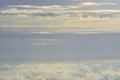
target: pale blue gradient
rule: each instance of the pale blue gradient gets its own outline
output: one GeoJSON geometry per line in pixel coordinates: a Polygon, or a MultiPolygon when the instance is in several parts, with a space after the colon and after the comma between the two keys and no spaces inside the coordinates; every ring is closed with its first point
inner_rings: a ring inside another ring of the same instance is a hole
{"type": "Polygon", "coordinates": [[[67,61],[72,61],[76,60],[78,61],[82,59],[119,59],[120,57],[120,29],[119,25],[120,15],[120,0],[66,0],[0,0],[0,60],[1,62],[8,61],[14,62],[15,61],[56,61],[60,60],[67,61]]]}
{"type": "Polygon", "coordinates": [[[20,34],[13,32],[2,32],[1,30],[0,35],[0,61],[37,61],[57,61],[61,60],[65,61],[68,60],[72,61],[76,60],[78,61],[82,59],[119,59],[120,57],[120,48],[119,50],[120,44],[120,35],[119,33],[97,34],[20,34]]]}

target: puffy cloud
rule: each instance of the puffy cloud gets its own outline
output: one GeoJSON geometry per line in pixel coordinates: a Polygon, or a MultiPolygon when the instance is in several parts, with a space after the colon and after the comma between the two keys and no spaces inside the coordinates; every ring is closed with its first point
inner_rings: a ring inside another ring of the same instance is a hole
{"type": "MultiPolygon", "coordinates": [[[[89,62],[69,63],[43,63],[37,64],[39,63],[29,64],[25,64],[13,65],[9,65],[11,66],[9,70],[1,69],[0,70],[0,79],[3,80],[29,80],[27,79],[31,80],[35,79],[36,80],[67,80],[67,79],[71,80],[75,79],[73,80],[94,80],[92,79],[97,80],[114,79],[112,80],[120,79],[120,72],[119,65],[120,67],[120,62],[115,62],[107,63],[107,61],[101,62],[90,62],[89,60],[89,62]]],[[[2,66],[4,66],[3,64],[2,66]]]]}

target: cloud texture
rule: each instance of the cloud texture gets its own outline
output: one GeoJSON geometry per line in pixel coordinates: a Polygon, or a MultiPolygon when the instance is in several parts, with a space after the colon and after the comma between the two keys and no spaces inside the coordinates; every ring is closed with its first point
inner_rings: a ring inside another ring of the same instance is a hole
{"type": "Polygon", "coordinates": [[[102,3],[90,2],[85,2],[81,3],[81,5],[87,6],[91,6],[104,5],[116,5],[116,3],[102,3]]]}
{"type": "Polygon", "coordinates": [[[64,17],[53,17],[55,18],[49,17],[45,17],[47,18],[41,17],[37,17],[31,18],[33,17],[28,18],[20,17],[1,17],[2,19],[0,21],[0,27],[2,32],[6,31],[7,33],[7,31],[23,33],[23,32],[28,33],[39,33],[43,34],[43,33],[47,34],[60,33],[70,33],[85,34],[102,33],[119,33],[120,31],[120,22],[119,24],[120,19],[105,19],[93,18],[95,19],[91,18],[86,19],[74,18],[71,17],[70,19],[69,17],[67,18],[63,16],[64,17]],[[114,28],[113,26],[114,24],[114,28]]]}
{"type": "Polygon", "coordinates": [[[120,10],[118,9],[106,9],[102,8],[102,5],[109,6],[115,6],[118,4],[116,3],[103,3],[87,2],[82,2],[84,3],[80,3],[72,5],[65,5],[67,6],[59,5],[54,5],[46,6],[30,5],[13,5],[3,6],[5,7],[1,8],[0,13],[0,15],[9,16],[13,16],[17,15],[17,16],[21,15],[32,16],[32,17],[35,16],[39,16],[46,17],[44,16],[54,17],[66,15],[69,17],[75,17],[84,18],[88,18],[89,16],[92,17],[96,17],[103,18],[101,17],[113,18],[120,17],[119,14],[120,14],[120,10]],[[107,15],[104,14],[109,14],[107,15]]]}
{"type": "Polygon", "coordinates": [[[118,62],[113,62],[115,61],[110,62],[110,63],[106,61],[107,62],[101,62],[103,63],[99,62],[89,63],[84,62],[74,63],[51,63],[29,64],[10,65],[1,65],[0,68],[0,80],[119,80],[120,78],[120,71],[119,66],[120,68],[120,63],[118,62]]]}
{"type": "MultiPolygon", "coordinates": [[[[74,0],[67,1],[69,0],[63,0],[62,3],[65,2],[70,3],[68,4],[63,4],[65,5],[59,4],[57,3],[62,1],[54,0],[56,1],[48,1],[45,2],[46,4],[46,5],[41,3],[45,1],[39,0],[41,5],[26,4],[11,4],[0,6],[0,29],[1,27],[4,28],[8,27],[11,28],[35,28],[37,27],[36,31],[31,31],[31,33],[43,33],[47,34],[60,33],[75,33],[80,34],[107,33],[119,33],[120,31],[120,22],[119,24],[120,18],[120,14],[119,3],[118,3],[114,1],[106,1],[108,2],[102,1],[83,1],[79,0],[73,1],[74,0]],[[47,5],[48,2],[50,3],[54,3],[55,4],[47,5]],[[114,28],[113,26],[114,24],[114,28]]],[[[12,30],[15,31],[16,31],[16,29],[12,30]]],[[[20,2],[22,3],[22,1],[20,2]]],[[[20,32],[20,29],[19,30],[20,32]]]]}

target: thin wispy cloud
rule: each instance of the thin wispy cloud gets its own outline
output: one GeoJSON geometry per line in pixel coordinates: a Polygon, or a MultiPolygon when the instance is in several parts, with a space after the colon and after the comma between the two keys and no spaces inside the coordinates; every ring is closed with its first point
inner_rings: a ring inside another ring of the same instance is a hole
{"type": "Polygon", "coordinates": [[[23,28],[30,27],[44,27],[46,28],[42,31],[30,32],[33,33],[43,33],[47,34],[52,33],[81,33],[79,34],[86,33],[108,33],[119,32],[119,28],[120,10],[119,8],[113,8],[115,7],[119,7],[119,3],[118,3],[114,1],[102,2],[103,1],[82,1],[76,0],[78,1],[70,1],[70,3],[65,5],[54,3],[56,4],[46,5],[41,5],[23,4],[10,4],[0,7],[0,17],[2,18],[0,21],[0,27],[9,27],[7,26],[14,27],[19,27],[23,28]],[[86,29],[81,29],[83,27],[86,29]],[[103,23],[106,22],[107,24],[103,23]],[[114,27],[112,26],[115,25],[114,27]],[[90,28],[92,29],[87,29],[90,28]],[[18,22],[19,20],[19,24],[18,22]],[[96,23],[97,21],[97,25],[96,23]],[[108,27],[109,25],[109,29],[108,27]],[[53,29],[54,27],[54,31],[53,29]],[[110,9],[107,9],[108,8],[110,9]],[[30,19],[32,20],[29,20],[30,19]]]}
{"type": "MultiPolygon", "coordinates": [[[[7,8],[0,10],[0,15],[5,15],[10,16],[8,15],[12,16],[10,15],[14,16],[19,15],[36,16],[34,15],[40,16],[44,16],[42,17],[47,16],[51,16],[49,17],[54,16],[58,16],[69,15],[69,17],[74,16],[82,16],[80,17],[85,16],[86,16],[97,17],[95,16],[99,17],[103,16],[104,17],[108,17],[108,18],[110,17],[115,18],[113,17],[118,17],[119,19],[120,10],[116,9],[117,10],[113,9],[109,9],[103,10],[105,9],[87,10],[80,10],[84,7],[80,5],[62,6],[58,5],[46,6],[41,6],[25,5],[10,5],[8,6],[7,7],[7,8]],[[109,15],[103,15],[105,14],[111,14],[109,15]]],[[[81,4],[83,4],[82,2],[81,4]]],[[[102,2],[101,4],[103,4],[102,2]]]]}
{"type": "MultiPolygon", "coordinates": [[[[83,18],[71,17],[71,18],[66,16],[60,17],[45,17],[47,18],[41,17],[15,17],[6,16],[5,18],[4,16],[2,20],[0,20],[1,27],[0,25],[1,28],[9,28],[6,30],[10,31],[12,29],[9,29],[10,28],[14,29],[12,30],[17,32],[20,31],[18,32],[23,31],[25,30],[22,29],[26,28],[31,28],[30,32],[26,31],[24,32],[27,33],[39,33],[39,34],[43,33],[47,34],[56,33],[74,33],[83,34],[104,33],[116,33],[120,32],[120,25],[119,27],[120,23],[119,22],[120,20],[116,18],[116,20],[114,19],[109,19],[105,18],[107,19],[93,18],[89,18],[85,19],[83,18]],[[37,28],[39,30],[34,30],[33,28],[37,28]],[[8,21],[7,23],[6,25],[6,21],[8,21]],[[113,28],[113,24],[115,25],[113,28]],[[21,28],[22,30],[18,29],[21,28]]],[[[26,30],[28,29],[24,29],[26,30]]]]}
{"type": "Polygon", "coordinates": [[[92,2],[82,2],[84,3],[80,3],[80,5],[87,6],[92,6],[105,5],[118,5],[115,3],[102,3],[98,2],[100,3],[92,2]]]}

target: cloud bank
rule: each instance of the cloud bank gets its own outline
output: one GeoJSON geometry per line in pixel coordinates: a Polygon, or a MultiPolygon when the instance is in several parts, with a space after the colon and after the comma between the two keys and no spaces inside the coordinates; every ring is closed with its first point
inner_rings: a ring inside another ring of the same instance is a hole
{"type": "Polygon", "coordinates": [[[119,14],[120,14],[120,10],[118,9],[111,8],[117,6],[118,6],[117,3],[101,2],[79,2],[79,3],[68,5],[51,5],[45,6],[47,5],[42,6],[36,5],[9,5],[1,7],[0,11],[0,15],[5,16],[14,16],[18,15],[17,16],[21,15],[32,16],[32,17],[36,16],[39,17],[37,16],[46,17],[46,16],[53,17],[64,16],[73,17],[86,18],[91,17],[95,18],[93,17],[97,18],[95,17],[99,18],[97,17],[102,18],[114,18],[118,17],[116,18],[120,17],[119,14]],[[106,7],[103,7],[104,6],[106,7]]]}
{"type": "Polygon", "coordinates": [[[64,33],[68,33],[83,34],[87,34],[104,33],[119,33],[120,31],[120,22],[119,24],[120,19],[107,19],[91,18],[85,19],[75,18],[73,17],[69,18],[69,17],[67,18],[63,16],[64,17],[53,17],[55,18],[49,17],[45,17],[47,18],[41,17],[33,17],[35,18],[31,17],[12,17],[6,16],[8,17],[1,17],[2,19],[0,21],[0,27],[2,32],[12,32],[25,33],[29,33],[33,34],[36,33],[43,34],[47,34],[64,33]]]}
{"type": "MultiPolygon", "coordinates": [[[[120,16],[120,11],[118,3],[112,2],[95,2],[93,1],[89,2],[85,1],[81,1],[81,2],[78,0],[77,2],[67,5],[60,5],[56,4],[50,5],[34,5],[28,4],[22,5],[5,5],[1,7],[0,8],[0,28],[21,28],[40,28],[36,31],[34,30],[30,32],[33,33],[43,33],[47,34],[60,33],[72,33],[85,34],[104,33],[116,33],[120,32],[120,26],[119,28],[120,22],[119,24],[120,16]],[[116,8],[117,7],[119,8],[116,8]]],[[[15,29],[12,31],[17,30],[15,29]]],[[[3,30],[5,31],[5,29],[3,30]]],[[[7,31],[8,29],[6,30],[7,31]]]]}
{"type": "Polygon", "coordinates": [[[111,63],[105,62],[100,63],[102,62],[91,63],[81,62],[79,63],[48,63],[32,64],[27,64],[11,65],[1,65],[0,68],[0,80],[74,80],[72,79],[77,80],[119,80],[120,78],[120,68],[119,70],[120,63],[118,62],[109,62],[111,63]]]}

